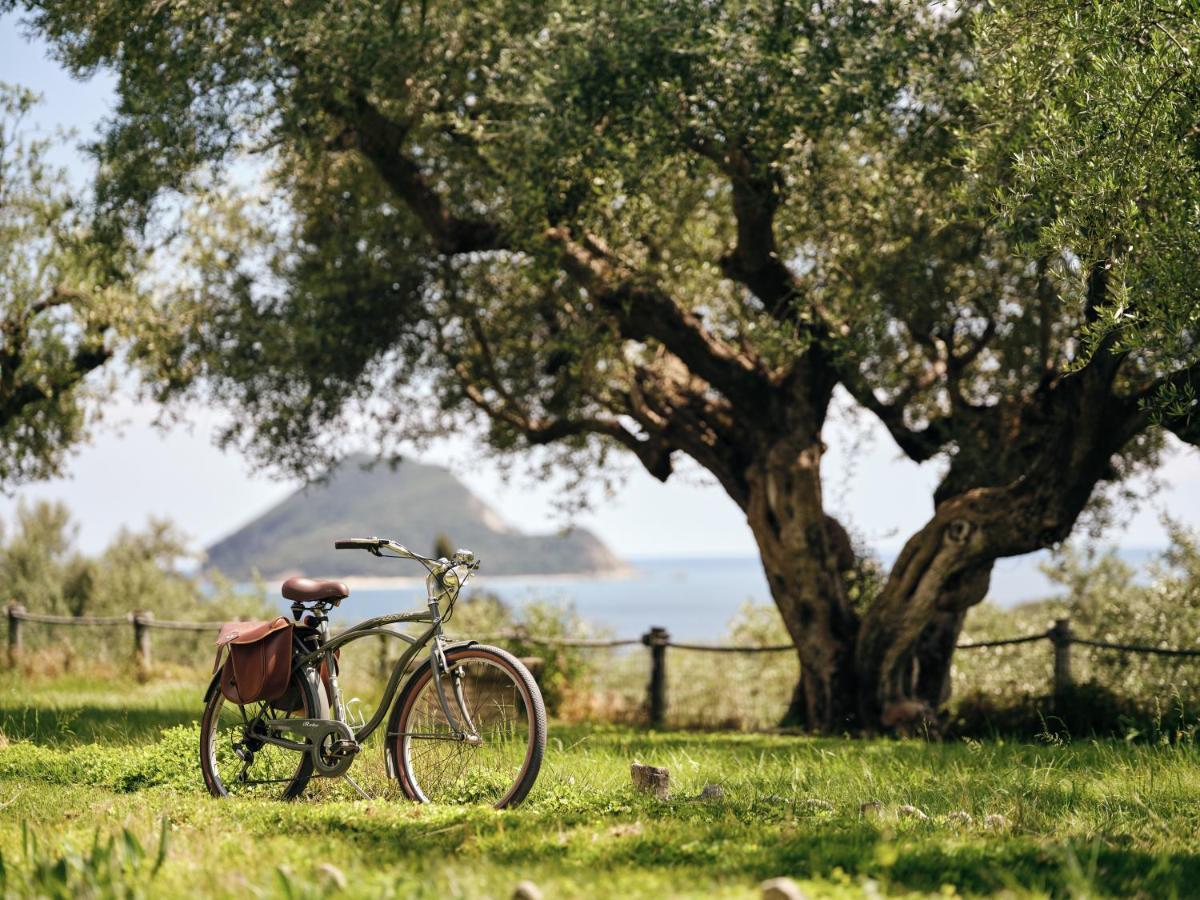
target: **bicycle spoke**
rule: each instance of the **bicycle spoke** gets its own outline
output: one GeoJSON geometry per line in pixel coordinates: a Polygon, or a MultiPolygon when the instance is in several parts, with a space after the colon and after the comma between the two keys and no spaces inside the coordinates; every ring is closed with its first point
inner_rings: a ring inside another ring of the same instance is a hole
{"type": "MultiPolygon", "coordinates": [[[[441,707],[432,678],[428,679],[411,705],[404,732],[397,736],[402,746],[410,776],[427,799],[445,802],[481,801],[496,804],[513,788],[524,770],[530,738],[528,711],[510,672],[501,666],[488,660],[476,658],[461,662],[454,667],[461,675],[463,708],[457,711],[474,723],[476,740],[461,740],[453,733],[441,707]]],[[[458,705],[457,699],[451,697],[452,709],[458,705]]]]}
{"type": "Polygon", "coordinates": [[[252,796],[270,796],[262,792],[268,787],[293,784],[307,762],[302,753],[269,742],[261,723],[267,718],[304,717],[304,710],[274,710],[270,702],[264,701],[249,705],[232,703],[219,695],[212,700],[213,706],[207,716],[210,733],[203,736],[206,770],[223,793],[252,796]]]}

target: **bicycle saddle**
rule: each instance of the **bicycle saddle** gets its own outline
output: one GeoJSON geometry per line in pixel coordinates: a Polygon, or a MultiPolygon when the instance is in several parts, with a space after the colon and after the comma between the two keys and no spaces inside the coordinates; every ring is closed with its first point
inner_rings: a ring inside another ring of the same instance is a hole
{"type": "Polygon", "coordinates": [[[349,590],[345,584],[338,581],[312,579],[298,576],[290,578],[283,582],[281,590],[283,597],[289,600],[300,602],[335,600],[339,601],[349,596],[349,590]]]}

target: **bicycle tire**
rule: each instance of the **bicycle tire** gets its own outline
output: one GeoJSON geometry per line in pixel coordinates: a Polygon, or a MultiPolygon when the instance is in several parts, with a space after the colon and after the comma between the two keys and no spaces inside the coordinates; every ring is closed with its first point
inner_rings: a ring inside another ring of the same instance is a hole
{"type": "MultiPolygon", "coordinates": [[[[536,780],[544,755],[547,735],[546,714],[541,692],[529,670],[515,656],[500,648],[483,645],[470,645],[446,650],[447,663],[451,667],[472,660],[485,662],[505,672],[519,691],[524,702],[529,725],[526,755],[518,776],[507,791],[492,806],[501,809],[517,805],[525,799],[536,780]]],[[[389,771],[395,775],[405,796],[417,802],[430,802],[412,766],[412,738],[405,740],[416,703],[433,676],[430,663],[427,659],[410,677],[396,701],[387,731],[387,740],[389,771]]]]}
{"type": "MultiPolygon", "coordinates": [[[[219,671],[209,686],[204,713],[202,717],[199,752],[201,769],[206,787],[214,797],[229,797],[230,793],[217,770],[218,735],[215,731],[222,707],[226,704],[234,705],[224,697],[219,688],[219,671]]],[[[287,800],[295,799],[302,794],[312,777],[314,763],[307,753],[302,754],[276,747],[282,753],[293,753],[301,758],[293,776],[286,784],[279,798],[287,800]]],[[[298,670],[293,672],[288,691],[289,696],[294,689],[303,702],[302,709],[304,718],[319,717],[321,708],[310,680],[298,670]]]]}

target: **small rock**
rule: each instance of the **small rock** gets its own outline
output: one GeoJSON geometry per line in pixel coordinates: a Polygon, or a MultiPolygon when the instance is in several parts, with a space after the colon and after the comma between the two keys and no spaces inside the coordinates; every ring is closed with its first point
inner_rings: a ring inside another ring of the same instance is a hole
{"type": "Polygon", "coordinates": [[[512,896],[512,900],[543,900],[543,895],[540,889],[535,883],[530,880],[523,880],[515,886],[512,896]]]}
{"type": "Polygon", "coordinates": [[[998,814],[990,814],[985,817],[984,822],[985,827],[997,829],[1005,828],[1009,826],[1009,821],[1004,815],[998,814]]]}
{"type": "Polygon", "coordinates": [[[915,819],[919,821],[926,821],[929,817],[925,812],[914,806],[906,804],[901,806],[897,810],[897,814],[902,818],[908,818],[915,819]]]}
{"type": "Polygon", "coordinates": [[[792,879],[785,877],[779,877],[763,881],[760,887],[762,900],[806,900],[806,895],[792,879]]]}
{"type": "Polygon", "coordinates": [[[642,792],[651,794],[659,799],[667,799],[669,795],[669,770],[665,768],[643,765],[634,761],[631,765],[631,776],[634,787],[642,792]]]}
{"type": "Polygon", "coordinates": [[[860,814],[865,817],[876,817],[882,814],[883,806],[881,802],[877,801],[868,801],[861,804],[859,808],[860,814]]]}
{"type": "Polygon", "coordinates": [[[974,820],[972,815],[965,811],[960,810],[952,812],[947,815],[947,820],[953,824],[964,825],[969,825],[973,824],[974,820]]]}
{"type": "Polygon", "coordinates": [[[716,801],[723,800],[725,795],[723,787],[718,784],[706,784],[697,798],[698,800],[707,801],[716,801]]]}
{"type": "Polygon", "coordinates": [[[347,887],[347,879],[344,873],[337,867],[330,863],[322,863],[317,866],[315,870],[324,886],[327,890],[332,888],[342,890],[347,887]]]}

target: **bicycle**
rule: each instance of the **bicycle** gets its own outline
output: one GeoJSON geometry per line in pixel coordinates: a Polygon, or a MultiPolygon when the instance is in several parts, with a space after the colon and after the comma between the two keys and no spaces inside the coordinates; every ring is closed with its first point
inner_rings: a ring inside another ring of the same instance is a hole
{"type": "Polygon", "coordinates": [[[276,699],[242,704],[229,701],[221,689],[219,671],[207,690],[201,726],[200,762],[206,786],[214,796],[259,795],[282,788],[282,799],[299,798],[313,777],[345,778],[361,796],[369,796],[347,773],[366,740],[379,727],[390,706],[384,742],[385,769],[409,800],[421,802],[486,802],[500,809],[522,802],[538,776],[546,741],[546,715],[540,691],[527,667],[505,650],[467,640],[448,640],[442,630],[464,585],[480,566],[471,550],[458,550],[451,559],[424,557],[389,539],[373,537],[334,541],[336,549],[363,549],[378,557],[414,560],[426,568],[427,609],[374,617],[331,636],[327,616],[350,592],[340,583],[291,578],[284,585],[284,597],[292,600],[292,664],[286,692],[276,699]],[[339,651],[353,642],[378,635],[408,643],[392,669],[381,702],[369,721],[351,722],[339,683],[339,651]],[[415,637],[388,626],[421,622],[427,628],[415,637]],[[427,648],[428,656],[399,688],[407,667],[427,648]]]}

